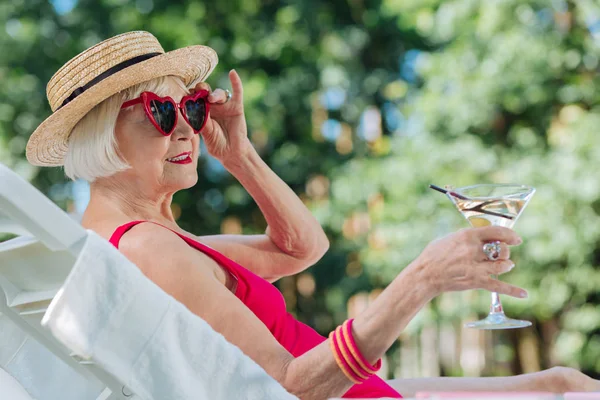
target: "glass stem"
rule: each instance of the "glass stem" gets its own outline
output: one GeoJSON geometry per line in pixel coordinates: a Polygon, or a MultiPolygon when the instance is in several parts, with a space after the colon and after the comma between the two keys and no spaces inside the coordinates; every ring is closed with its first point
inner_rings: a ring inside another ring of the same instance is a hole
{"type": "MultiPolygon", "coordinates": [[[[491,293],[492,303],[490,309],[490,314],[503,314],[503,310],[499,295],[496,291],[491,293]]],[[[494,279],[498,279],[496,275],[492,275],[493,280],[494,279]]]]}

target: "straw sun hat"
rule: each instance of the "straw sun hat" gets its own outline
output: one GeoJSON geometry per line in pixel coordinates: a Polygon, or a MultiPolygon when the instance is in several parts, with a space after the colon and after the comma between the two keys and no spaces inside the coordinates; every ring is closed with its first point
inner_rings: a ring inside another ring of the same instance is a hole
{"type": "Polygon", "coordinates": [[[104,100],[131,86],[160,77],[170,75],[181,77],[186,86],[205,80],[215,67],[218,61],[215,51],[208,47],[199,45],[187,47],[165,53],[157,39],[149,32],[137,31],[119,35],[106,40],[84,51],[69,61],[56,72],[47,85],[47,97],[53,112],[32,134],[27,144],[26,155],[29,162],[38,166],[62,166],[68,145],[68,138],[73,128],[87,113],[104,100]]]}

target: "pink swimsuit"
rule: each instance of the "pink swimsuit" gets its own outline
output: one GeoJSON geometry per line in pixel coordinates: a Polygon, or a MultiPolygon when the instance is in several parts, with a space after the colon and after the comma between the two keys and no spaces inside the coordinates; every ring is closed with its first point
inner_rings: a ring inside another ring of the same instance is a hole
{"type": "MultiPolygon", "coordinates": [[[[327,339],[308,326],[298,321],[287,312],[283,296],[275,286],[213,249],[193,239],[174,232],[179,236],[190,246],[206,254],[228,271],[237,279],[237,286],[234,294],[265,324],[277,341],[296,358],[320,344],[327,339]]],[[[373,376],[362,384],[352,386],[345,394],[343,398],[372,398],[385,397],[402,398],[400,394],[377,376],[373,376]]],[[[117,228],[110,239],[111,243],[118,248],[121,237],[134,226],[145,221],[132,221],[117,228]]]]}

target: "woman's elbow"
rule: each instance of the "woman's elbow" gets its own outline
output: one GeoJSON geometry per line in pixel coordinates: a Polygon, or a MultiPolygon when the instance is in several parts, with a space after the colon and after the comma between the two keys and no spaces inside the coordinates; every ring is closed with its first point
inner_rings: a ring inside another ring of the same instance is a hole
{"type": "Polygon", "coordinates": [[[303,254],[298,254],[297,256],[300,260],[309,265],[312,265],[319,261],[326,253],[328,251],[330,244],[328,239],[325,233],[321,232],[320,234],[313,236],[310,245],[304,250],[303,254]]]}
{"type": "Polygon", "coordinates": [[[322,230],[321,232],[302,235],[280,235],[276,237],[271,237],[271,239],[282,252],[304,264],[312,265],[322,258],[329,248],[329,241],[325,233],[322,230]]]}

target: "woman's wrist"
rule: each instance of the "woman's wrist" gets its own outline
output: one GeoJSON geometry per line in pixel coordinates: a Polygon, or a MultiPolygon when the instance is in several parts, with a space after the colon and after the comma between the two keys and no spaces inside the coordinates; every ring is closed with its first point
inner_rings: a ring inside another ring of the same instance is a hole
{"type": "Polygon", "coordinates": [[[402,273],[393,281],[403,281],[399,283],[403,286],[417,287],[419,293],[422,293],[425,297],[426,303],[439,295],[443,292],[443,286],[441,282],[429,273],[426,263],[418,259],[416,259],[402,271],[402,273]]]}
{"type": "Polygon", "coordinates": [[[260,159],[260,157],[249,140],[246,140],[244,144],[240,146],[240,150],[220,160],[223,166],[230,172],[235,175],[240,171],[244,171],[256,164],[256,158],[260,159]]]}

